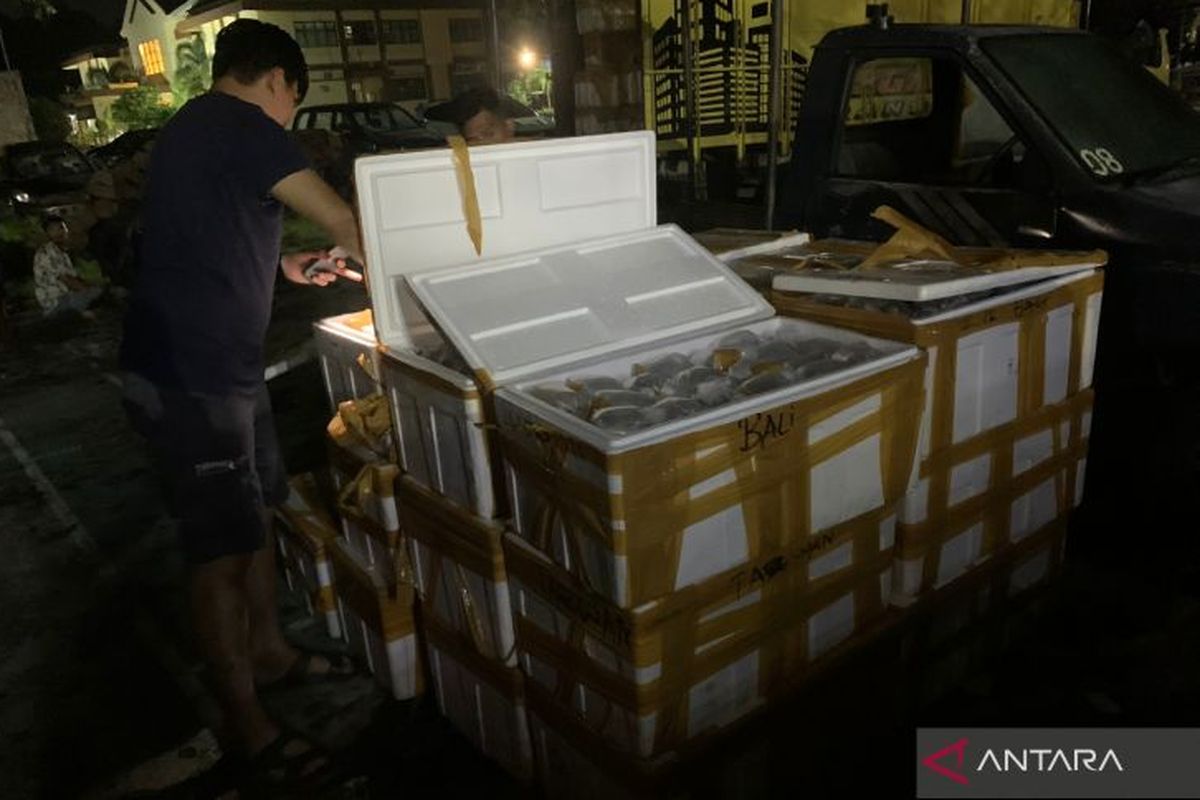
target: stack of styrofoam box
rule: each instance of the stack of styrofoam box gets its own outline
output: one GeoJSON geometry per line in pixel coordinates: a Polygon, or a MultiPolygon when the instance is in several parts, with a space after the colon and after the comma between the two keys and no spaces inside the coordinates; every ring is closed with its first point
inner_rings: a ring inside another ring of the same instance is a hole
{"type": "Polygon", "coordinates": [[[331,477],[334,485],[342,535],[333,554],[338,579],[337,594],[344,638],[380,683],[400,700],[410,698],[421,691],[422,681],[413,605],[414,595],[407,552],[402,544],[394,488],[398,469],[360,444],[328,440],[331,477]]]}
{"type": "MultiPolygon", "coordinates": [[[[639,437],[611,437],[534,399],[522,384],[498,390],[497,405],[515,533],[506,542],[521,664],[526,673],[534,745],[544,786],[552,796],[570,793],[569,775],[556,774],[554,765],[572,761],[559,747],[572,740],[582,753],[619,755],[640,770],[653,769],[785,693],[822,658],[844,649],[884,617],[890,588],[896,505],[903,495],[912,466],[924,363],[909,350],[893,347],[889,358],[855,375],[745,403],[723,415],[639,437]],[[769,443],[756,436],[774,426],[769,443]]],[[[589,376],[627,374],[634,357],[587,367],[589,376]]],[[[751,326],[762,334],[790,326],[783,319],[751,326]]],[[[792,332],[837,338],[844,332],[816,327],[792,332]]],[[[720,336],[675,345],[672,350],[702,349],[720,336]]],[[[638,355],[650,361],[663,350],[638,355]]]]}
{"type": "MultiPolygon", "coordinates": [[[[901,314],[827,304],[820,296],[779,290],[797,280],[778,276],[772,301],[782,313],[913,343],[925,350],[929,360],[917,475],[900,513],[894,586],[896,604],[905,605],[950,583],[1013,546],[1033,547],[1053,537],[1082,497],[1092,403],[1091,385],[1103,286],[1103,253],[1077,253],[1082,270],[1026,284],[1011,285],[1000,293],[920,321],[901,314]]],[[[1040,257],[1067,270],[1074,254],[1017,253],[1013,256],[1033,266],[1040,257]]],[[[862,252],[870,247],[856,243],[820,242],[811,245],[812,250],[862,252]]],[[[1023,267],[1006,274],[1006,280],[1018,277],[1021,268],[1038,275],[1037,268],[1023,267]]]]}
{"type": "Polygon", "coordinates": [[[329,560],[329,549],[338,535],[332,521],[322,509],[316,485],[311,474],[290,478],[290,493],[285,503],[275,511],[279,523],[277,541],[286,581],[290,589],[302,593],[308,612],[322,621],[331,637],[340,639],[341,629],[329,560]]]}
{"type": "MultiPolygon", "coordinates": [[[[510,718],[508,703],[481,704],[480,697],[511,699],[473,657],[481,653],[507,664],[499,585],[508,584],[518,622],[517,649],[532,726],[569,728],[593,749],[613,752],[625,764],[646,763],[726,726],[783,691],[814,659],[842,648],[884,614],[891,576],[895,510],[910,481],[922,395],[923,357],[916,349],[872,338],[879,355],[857,366],[636,435],[615,436],[540,402],[527,392],[531,380],[561,380],[567,374],[628,374],[632,363],[674,350],[704,348],[741,326],[762,333],[863,343],[862,335],[772,317],[768,303],[677,228],[654,226],[654,138],[645,132],[471,149],[471,160],[483,224],[482,261],[466,234],[454,162],[446,152],[409,153],[358,160],[356,181],[381,351],[381,376],[393,413],[399,464],[410,481],[442,499],[439,525],[408,518],[433,507],[411,487],[401,489],[402,526],[412,541],[421,592],[440,615],[424,629],[432,660],[446,665],[440,682],[448,715],[460,715],[452,696],[471,696],[476,740],[510,718]],[[506,459],[504,488],[521,541],[507,537],[502,561],[495,554],[496,450],[506,459]],[[588,633],[598,596],[601,619],[625,619],[632,634],[622,641],[588,633]],[[469,367],[448,368],[440,331],[469,367]],[[527,573],[517,590],[510,553],[516,553],[527,573]],[[450,506],[474,513],[474,521],[444,519],[450,506]],[[421,525],[442,530],[442,540],[419,534],[421,525]],[[477,542],[473,552],[450,542],[477,542]]],[[[545,737],[534,746],[542,780],[555,760],[545,737]]]]}
{"type": "MultiPolygon", "coordinates": [[[[516,669],[498,520],[505,514],[490,409],[472,371],[446,357],[449,351],[403,280],[406,272],[475,263],[479,260],[466,234],[457,174],[448,150],[364,158],[356,164],[356,180],[379,344],[379,374],[392,416],[396,461],[401,470],[405,533],[429,624],[423,627],[433,685],[443,711],[479,748],[521,778],[532,772],[521,675],[516,669]]],[[[533,142],[470,149],[484,227],[484,256],[499,256],[579,238],[586,231],[621,232],[653,225],[653,140],[637,134],[630,137],[533,142]]]]}
{"type": "MultiPolygon", "coordinates": [[[[497,386],[494,400],[516,537],[507,541],[504,562],[515,591],[518,655],[526,675],[526,696],[536,723],[590,738],[592,748],[617,752],[632,766],[668,759],[781,695],[812,663],[847,644],[883,616],[890,587],[895,508],[910,483],[921,406],[924,359],[916,349],[828,327],[775,318],[765,301],[678,229],[665,227],[573,244],[477,268],[449,268],[410,279],[425,307],[470,363],[482,363],[480,379],[497,386]],[[628,377],[634,366],[677,352],[703,355],[734,330],[770,338],[831,340],[849,345],[870,344],[876,354],[858,364],[777,391],[745,398],[690,418],[627,435],[605,431],[539,399],[530,390],[575,376],[628,377]],[[594,320],[572,344],[585,350],[590,335],[644,343],[609,359],[558,360],[552,370],[493,369],[487,354],[525,354],[535,362],[564,345],[520,319],[559,320],[558,306],[585,309],[594,320]],[[705,288],[706,317],[674,298],[674,285],[705,288]],[[547,296],[534,298],[524,269],[544,269],[558,279],[547,296]],[[622,296],[640,297],[639,315],[625,314],[622,296]],[[599,617],[629,634],[612,638],[612,628],[592,629],[599,617]],[[555,276],[551,264],[589,266],[555,276]],[[480,337],[470,326],[493,326],[494,334],[480,337]]],[[[540,765],[554,764],[550,738],[533,743],[540,765]]]]}
{"type": "Polygon", "coordinates": [[[518,669],[508,580],[501,543],[504,526],[479,517],[418,485],[410,479],[400,478],[397,491],[403,528],[411,550],[415,583],[421,603],[422,632],[428,657],[431,683],[441,711],[478,749],[521,780],[532,778],[533,764],[525,706],[523,677],[518,669]]]}
{"type": "MultiPolygon", "coordinates": [[[[400,154],[359,160],[356,178],[380,349],[380,377],[392,413],[397,462],[404,474],[400,491],[404,533],[410,546],[423,617],[432,682],[444,714],[485,753],[519,777],[532,773],[521,673],[517,669],[499,520],[506,514],[490,406],[472,370],[448,357],[451,352],[404,281],[407,272],[480,263],[465,230],[458,180],[448,151],[400,154]]],[[[596,235],[642,229],[654,224],[653,139],[643,134],[471,148],[470,154],[484,226],[483,256],[493,258],[596,235]]]]}

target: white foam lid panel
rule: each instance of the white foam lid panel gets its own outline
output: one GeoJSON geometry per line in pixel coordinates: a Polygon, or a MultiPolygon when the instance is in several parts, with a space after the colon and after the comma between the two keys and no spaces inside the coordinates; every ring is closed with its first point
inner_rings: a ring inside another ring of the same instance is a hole
{"type": "Polygon", "coordinates": [[[452,152],[449,148],[362,158],[356,162],[355,173],[367,271],[371,285],[377,331],[383,344],[409,346],[409,331],[427,323],[404,283],[404,274],[444,267],[482,264],[497,258],[567,243],[651,228],[656,224],[654,133],[641,131],[608,135],[545,140],[470,148],[470,156],[482,221],[482,254],[477,256],[468,235],[452,152]]]}
{"type": "Polygon", "coordinates": [[[774,311],[766,300],[715,257],[675,226],[663,227],[540,251],[483,265],[436,270],[408,276],[410,284],[424,307],[473,369],[485,369],[495,384],[500,385],[574,364],[710,331],[740,322],[747,323],[771,317],[774,311]]]}
{"type": "Polygon", "coordinates": [[[844,271],[824,270],[809,272],[803,270],[775,275],[772,288],[783,291],[816,293],[917,302],[929,301],[1024,284],[1093,270],[1102,265],[1094,261],[1067,265],[1022,267],[1018,269],[991,271],[978,268],[962,267],[932,274],[925,272],[883,268],[844,271]]]}

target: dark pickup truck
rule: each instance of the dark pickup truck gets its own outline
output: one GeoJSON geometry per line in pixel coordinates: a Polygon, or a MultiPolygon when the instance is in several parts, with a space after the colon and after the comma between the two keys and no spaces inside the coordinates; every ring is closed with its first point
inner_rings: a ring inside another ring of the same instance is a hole
{"type": "Polygon", "coordinates": [[[1188,504],[1200,488],[1200,116],[1172,91],[1096,36],[1070,29],[876,24],[831,31],[814,51],[776,224],[827,236],[878,239],[889,233],[870,217],[876,206],[890,205],[957,244],[1108,250],[1109,256],[1097,369],[1097,411],[1088,479],[1089,507],[1125,524],[1147,525],[1157,510],[1188,504]]]}

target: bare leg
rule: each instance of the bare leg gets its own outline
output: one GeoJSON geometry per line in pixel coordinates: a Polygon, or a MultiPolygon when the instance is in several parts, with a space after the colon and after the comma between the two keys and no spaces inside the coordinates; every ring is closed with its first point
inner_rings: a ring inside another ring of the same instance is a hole
{"type": "Polygon", "coordinates": [[[245,581],[248,615],[249,649],[256,676],[261,681],[269,681],[282,675],[298,655],[283,637],[278,616],[274,547],[273,513],[268,509],[264,513],[265,546],[252,554],[245,581]]]}
{"type": "MultiPolygon", "coordinates": [[[[249,650],[255,678],[262,684],[283,676],[300,655],[283,636],[278,615],[274,545],[273,512],[268,509],[264,516],[267,544],[251,556],[245,582],[248,613],[249,650]]],[[[308,668],[315,674],[327,672],[331,667],[329,660],[315,655],[308,668]]]]}
{"type": "Polygon", "coordinates": [[[247,599],[245,587],[252,560],[252,556],[228,556],[192,568],[190,582],[190,600],[193,622],[202,654],[210,669],[229,734],[246,755],[257,752],[276,738],[280,732],[266,715],[257,699],[247,633],[247,599]]]}

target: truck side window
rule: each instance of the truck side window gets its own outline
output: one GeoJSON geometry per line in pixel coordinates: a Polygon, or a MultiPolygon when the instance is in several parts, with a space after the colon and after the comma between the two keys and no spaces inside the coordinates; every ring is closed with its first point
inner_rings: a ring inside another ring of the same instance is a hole
{"type": "Polygon", "coordinates": [[[891,182],[1005,188],[1033,188],[1027,184],[1041,180],[1043,171],[1032,163],[1034,157],[982,91],[954,59],[932,57],[891,57],[863,61],[855,67],[843,122],[843,132],[835,167],[840,176],[891,182]]]}
{"type": "Polygon", "coordinates": [[[328,131],[333,129],[333,111],[318,111],[316,112],[310,112],[308,120],[308,128],[328,131]]]}

